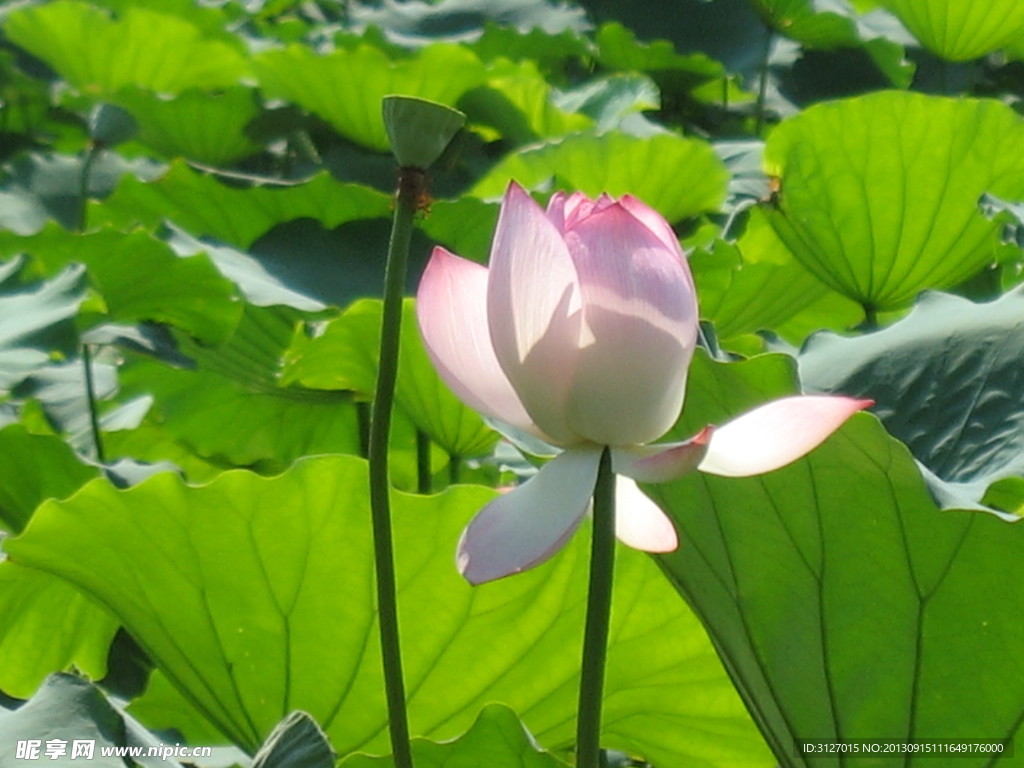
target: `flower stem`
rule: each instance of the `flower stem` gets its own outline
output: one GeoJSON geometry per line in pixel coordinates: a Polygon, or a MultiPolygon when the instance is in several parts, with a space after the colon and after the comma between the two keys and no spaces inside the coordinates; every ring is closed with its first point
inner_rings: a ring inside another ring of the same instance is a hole
{"type": "Polygon", "coordinates": [[[417,492],[421,494],[429,494],[432,489],[432,479],[430,455],[431,449],[431,444],[430,437],[423,430],[416,429],[417,480],[417,492]]]}
{"type": "Polygon", "coordinates": [[[610,451],[605,447],[601,457],[593,500],[593,529],[588,600],[584,641],[577,727],[577,768],[600,768],[602,762],[600,745],[601,717],[605,665],[610,621],[615,545],[615,478],[611,468],[610,451]]]}
{"type": "Polygon", "coordinates": [[[371,511],[373,528],[380,633],[390,734],[395,768],[412,768],[399,635],[394,557],[391,525],[388,459],[389,437],[398,364],[403,292],[409,248],[420,185],[425,181],[425,174],[418,169],[402,168],[400,172],[397,199],[387,258],[379,366],[376,391],[371,414],[368,455],[371,511]]]}
{"type": "Polygon", "coordinates": [[[765,31],[764,46],[759,75],[758,93],[755,105],[755,114],[756,118],[755,135],[760,137],[764,128],[766,116],[765,114],[769,67],[769,63],[774,37],[774,31],[770,25],[765,24],[765,31]]]}
{"type": "Polygon", "coordinates": [[[93,440],[96,460],[101,464],[105,462],[105,455],[100,428],[97,399],[92,367],[92,352],[89,344],[82,343],[81,354],[84,371],[84,377],[87,403],[89,414],[90,427],[93,440]]]}

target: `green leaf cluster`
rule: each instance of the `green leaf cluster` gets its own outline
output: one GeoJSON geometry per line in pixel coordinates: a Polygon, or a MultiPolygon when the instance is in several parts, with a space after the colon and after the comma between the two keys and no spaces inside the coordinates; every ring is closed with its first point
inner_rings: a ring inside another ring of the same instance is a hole
{"type": "MultiPolygon", "coordinates": [[[[845,765],[845,757],[804,758],[792,750],[798,738],[1017,738],[1022,719],[1020,532],[1014,522],[1024,509],[1024,384],[1021,347],[1024,222],[1024,13],[1017,0],[675,0],[672,4],[608,0],[444,0],[429,2],[43,0],[0,7],[0,702],[28,700],[0,716],[0,764],[29,729],[116,746],[146,745],[172,730],[189,743],[231,746],[222,763],[355,768],[389,763],[374,600],[365,464],[366,430],[377,371],[381,289],[396,173],[380,104],[390,94],[428,99],[464,112],[467,124],[434,166],[417,223],[404,315],[391,454],[403,641],[417,766],[553,767],[571,762],[585,581],[586,529],[540,570],[471,590],[451,563],[462,526],[485,502],[536,467],[450,392],[434,371],[417,331],[413,296],[419,271],[435,245],[486,264],[500,196],[514,177],[541,201],[557,190],[636,195],[662,213],[682,240],[697,285],[704,332],[675,439],[771,398],[799,392],[840,392],[877,401],[811,457],[765,477],[732,482],[698,475],[646,490],[675,520],[682,547],[657,559],[622,550],[616,585],[603,744],[635,765],[718,767],[845,765]]],[[[917,765],[904,755],[865,760],[865,765],[917,765]]],[[[958,765],[1011,764],[976,754],[958,765]]]]}

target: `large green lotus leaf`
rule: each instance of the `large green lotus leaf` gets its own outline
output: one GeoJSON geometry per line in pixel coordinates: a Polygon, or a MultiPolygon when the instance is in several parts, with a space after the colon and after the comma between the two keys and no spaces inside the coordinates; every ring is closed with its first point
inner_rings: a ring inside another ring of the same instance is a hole
{"type": "Polygon", "coordinates": [[[900,307],[910,302],[922,289],[950,286],[969,278],[994,259],[1003,223],[985,218],[977,205],[985,192],[1011,200],[1024,196],[1024,119],[998,101],[953,99],[898,92],[884,92],[815,106],[784,122],[770,135],[764,156],[769,173],[782,178],[778,204],[765,209],[780,237],[807,268],[830,287],[874,310],[900,307]]]}
{"type": "Polygon", "coordinates": [[[632,194],[656,209],[672,222],[706,211],[716,210],[725,199],[728,172],[709,144],[703,141],[666,133],[646,138],[639,138],[620,133],[609,133],[600,136],[577,135],[525,149],[506,158],[487,174],[471,191],[478,197],[497,197],[503,194],[510,179],[515,179],[528,188],[537,188],[553,182],[555,188],[582,192],[595,197],[603,192],[615,196],[632,194]]]}
{"type": "Polygon", "coordinates": [[[220,343],[231,334],[241,314],[241,306],[234,287],[203,254],[180,259],[166,243],[142,232],[125,233],[105,230],[83,234],[71,234],[52,222],[39,234],[25,238],[7,237],[0,244],[0,248],[8,252],[24,252],[29,254],[50,274],[74,262],[85,265],[91,283],[101,295],[111,318],[123,322],[150,320],[170,324],[208,343],[220,343]]]}
{"type": "Polygon", "coordinates": [[[716,241],[711,250],[695,253],[690,260],[698,291],[702,318],[712,321],[720,338],[728,339],[739,335],[769,330],[795,343],[803,341],[809,334],[822,328],[849,328],[863,318],[863,311],[858,305],[827,287],[796,260],[774,232],[759,209],[753,209],[743,234],[735,244],[716,241]]]}
{"type": "MultiPolygon", "coordinates": [[[[101,678],[105,673],[108,649],[118,624],[109,614],[65,582],[42,572],[3,562],[0,566],[0,614],[5,618],[0,624],[0,690],[17,697],[29,697],[48,674],[73,665],[91,675],[101,678]]],[[[0,463],[4,468],[0,481],[0,526],[11,532],[20,531],[38,505],[47,499],[66,498],[87,482],[99,476],[99,469],[83,464],[65,442],[54,436],[29,434],[22,425],[13,424],[0,431],[0,463]]]]}
{"type": "Polygon", "coordinates": [[[954,61],[964,61],[980,57],[1013,42],[1024,34],[1024,6],[1015,0],[987,0],[984,4],[965,0],[882,0],[881,5],[894,13],[923,45],[941,57],[954,61]]]}
{"type": "Polygon", "coordinates": [[[98,468],[83,464],[68,445],[56,436],[31,434],[22,425],[12,424],[0,430],[0,465],[5,468],[0,480],[0,525],[9,532],[19,532],[39,504],[49,498],[66,498],[83,484],[99,475],[98,468]]]}
{"type": "Polygon", "coordinates": [[[351,221],[389,216],[389,198],[385,194],[361,185],[339,183],[324,172],[303,183],[245,188],[227,185],[210,176],[198,173],[180,161],[172,164],[166,175],[149,184],[127,179],[103,205],[95,208],[94,219],[118,225],[140,222],[152,227],[167,218],[195,236],[211,236],[240,248],[247,248],[276,225],[301,218],[312,218],[331,228],[351,221]]]}
{"type": "MultiPolygon", "coordinates": [[[[483,423],[481,417],[461,403],[441,380],[428,357],[418,330],[414,300],[408,299],[404,302],[398,377],[396,385],[396,401],[414,424],[453,456],[477,456],[490,452],[497,439],[497,434],[483,423]]],[[[377,377],[382,304],[379,300],[365,299],[355,303],[342,315],[328,324],[321,335],[313,339],[298,337],[288,353],[288,363],[281,378],[283,383],[297,382],[312,388],[350,390],[372,399],[377,377]]]]}
{"type": "MultiPolygon", "coordinates": [[[[325,456],[302,460],[283,475],[269,479],[244,471],[226,472],[208,486],[190,487],[168,472],[122,492],[103,480],[90,483],[69,501],[44,503],[21,536],[4,544],[13,562],[55,573],[108,605],[189,701],[240,745],[253,750],[284,714],[301,708],[323,726],[338,753],[387,751],[386,719],[375,614],[366,463],[353,457],[325,456]]],[[[409,710],[414,735],[445,740],[466,731],[485,704],[499,700],[514,709],[543,744],[563,750],[572,743],[586,583],[586,535],[577,536],[553,562],[517,577],[473,589],[455,571],[451,557],[462,526],[496,492],[479,486],[457,486],[435,496],[392,496],[409,710]]],[[[698,624],[648,557],[632,550],[619,550],[606,696],[604,742],[664,765],[768,766],[769,759],[698,624]]]]}
{"type": "Polygon", "coordinates": [[[197,370],[181,370],[148,359],[135,359],[120,372],[122,390],[127,394],[149,394],[155,397],[154,416],[172,435],[204,459],[246,467],[262,460],[287,464],[309,453],[358,452],[357,415],[349,394],[278,385],[277,379],[282,357],[297,326],[296,313],[282,308],[258,308],[249,306],[231,338],[214,350],[182,339],[182,352],[196,360],[197,370]]]}
{"type": "MultiPolygon", "coordinates": [[[[1024,585],[1011,575],[1018,572],[1024,529],[984,513],[940,511],[931,500],[910,454],[869,416],[860,415],[802,461],[763,476],[739,479],[693,474],[667,485],[645,487],[670,513],[680,533],[680,550],[658,559],[664,571],[704,621],[732,677],[782,766],[846,765],[840,754],[809,759],[795,755],[794,739],[1014,738],[1021,729],[1024,670],[1012,650],[1024,643],[1024,585]]],[[[714,363],[701,355],[692,367],[688,401],[676,435],[690,434],[705,423],[719,423],[757,403],[793,391],[793,361],[773,354],[737,364],[714,363]]],[[[903,755],[881,755],[869,764],[880,766],[918,765],[903,755]]],[[[956,761],[966,766],[993,765],[990,755],[974,754],[956,761]]]]}
{"type": "Polygon", "coordinates": [[[907,318],[883,330],[849,339],[823,333],[812,338],[800,355],[800,380],[807,390],[846,393],[876,400],[875,410],[890,432],[904,442],[933,476],[940,500],[967,498],[977,503],[994,480],[1024,473],[1024,291],[1022,287],[993,302],[978,304],[957,296],[926,292],[907,318]]]}
{"type": "Polygon", "coordinates": [[[467,93],[459,102],[459,107],[471,116],[474,124],[484,124],[495,128],[504,139],[513,145],[525,144],[539,139],[562,135],[587,129],[593,125],[593,121],[585,115],[556,106],[553,89],[532,61],[513,63],[506,60],[500,60],[489,69],[486,84],[467,93]]]}
{"type": "Polygon", "coordinates": [[[6,562],[0,552],[0,614],[5,618],[0,625],[0,689],[10,696],[29,698],[48,674],[73,667],[98,680],[106,676],[109,648],[120,624],[110,613],[67,582],[48,573],[6,562]]]}
{"type": "Polygon", "coordinates": [[[430,212],[418,225],[426,235],[461,256],[484,264],[488,261],[500,206],[495,203],[485,202],[477,198],[466,195],[456,200],[440,200],[433,203],[430,212]]]}
{"type": "Polygon", "coordinates": [[[34,371],[45,365],[54,349],[70,354],[77,346],[77,334],[74,327],[74,319],[86,294],[85,273],[81,267],[69,267],[50,279],[37,285],[22,285],[16,279],[25,259],[13,259],[0,264],[0,390],[8,390],[34,371]]]}
{"type": "MultiPolygon", "coordinates": [[[[414,763],[421,768],[452,768],[456,766],[487,766],[491,768],[566,768],[567,764],[540,748],[512,710],[500,704],[489,704],[480,714],[471,729],[454,741],[437,743],[421,739],[413,740],[411,747],[414,763]]],[[[343,761],[340,768],[394,768],[394,760],[390,757],[374,757],[355,755],[343,761]]]]}
{"type": "Polygon", "coordinates": [[[219,40],[207,39],[200,29],[179,16],[162,14],[140,6],[128,7],[116,21],[104,10],[77,0],[58,0],[50,3],[26,7],[10,13],[4,21],[4,33],[9,40],[44,61],[73,86],[88,93],[111,95],[126,86],[132,85],[163,93],[176,93],[191,88],[215,89],[235,85],[247,72],[247,61],[237,49],[219,40]]]}
{"type": "Polygon", "coordinates": [[[195,89],[189,89],[171,98],[165,98],[141,88],[124,88],[112,100],[132,114],[138,126],[138,140],[164,158],[186,158],[191,161],[214,166],[226,166],[259,152],[262,148],[244,132],[250,122],[260,114],[261,109],[254,90],[238,86],[211,93],[195,89]]]}
{"type": "Polygon", "coordinates": [[[673,83],[688,89],[712,80],[721,80],[727,76],[725,68],[721,63],[702,53],[679,54],[671,43],[665,40],[660,40],[647,44],[640,42],[631,31],[618,22],[609,22],[602,25],[596,33],[597,55],[602,64],[613,69],[666,74],[673,73],[673,83]]]}
{"type": "Polygon", "coordinates": [[[398,93],[452,105],[466,92],[484,82],[485,76],[483,64],[471,51],[457,46],[437,43],[404,60],[393,61],[380,49],[367,45],[320,55],[306,46],[296,45],[283,49],[264,52],[255,58],[253,64],[263,89],[268,96],[289,100],[329,122],[342,136],[375,150],[386,151],[389,147],[381,110],[381,100],[386,95],[398,93]]]}

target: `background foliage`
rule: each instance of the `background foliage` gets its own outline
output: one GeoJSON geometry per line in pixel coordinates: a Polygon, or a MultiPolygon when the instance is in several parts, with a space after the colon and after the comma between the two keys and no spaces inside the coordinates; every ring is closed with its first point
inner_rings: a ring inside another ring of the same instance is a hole
{"type": "MultiPolygon", "coordinates": [[[[660,559],[622,550],[615,595],[604,739],[615,760],[674,766],[803,766],[794,738],[1017,738],[1024,723],[1020,509],[1024,509],[1021,216],[1024,212],[1024,14],[1017,0],[783,0],[338,2],[334,0],[25,0],[0,7],[0,757],[21,737],[98,738],[120,746],[155,742],[233,745],[221,758],[250,766],[386,765],[386,727],[377,648],[364,455],[368,401],[376,374],[380,289],[395,174],[379,109],[387,93],[423,96],[463,109],[469,125],[433,173],[433,201],[414,238],[410,293],[433,243],[485,262],[501,192],[514,177],[542,198],[556,189],[638,195],[670,220],[691,255],[705,330],[677,433],[685,435],[771,397],[796,391],[844,392],[878,401],[812,457],[766,477],[733,482],[696,476],[648,490],[675,518],[683,546],[660,559]]],[[[403,633],[417,765],[558,766],[570,758],[585,582],[585,533],[553,561],[532,573],[472,590],[456,576],[451,557],[462,525],[498,487],[534,468],[444,387],[427,362],[408,301],[392,450],[403,633]]],[[[962,767],[1012,764],[1014,759],[975,754],[956,761],[962,767]]],[[[922,758],[888,755],[858,765],[916,765],[922,758]]]]}

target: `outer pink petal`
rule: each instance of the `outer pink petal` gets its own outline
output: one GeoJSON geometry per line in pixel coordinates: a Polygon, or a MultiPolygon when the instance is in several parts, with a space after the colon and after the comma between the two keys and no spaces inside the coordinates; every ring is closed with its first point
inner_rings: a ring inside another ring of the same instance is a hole
{"type": "Polygon", "coordinates": [[[696,300],[687,268],[672,249],[617,202],[605,206],[565,233],[579,277],[584,316],[583,347],[573,380],[569,417],[572,430],[594,442],[613,446],[647,443],[663,435],[675,422],[682,406],[686,375],[695,345],[697,327],[696,300]]]}
{"type": "Polygon", "coordinates": [[[702,471],[722,476],[739,477],[761,474],[777,469],[802,457],[820,444],[835,431],[853,414],[872,405],[874,401],[835,396],[794,396],[773,401],[758,407],[732,420],[713,433],[707,454],[698,467],[702,471]]]}
{"type": "Polygon", "coordinates": [[[569,445],[579,442],[579,437],[569,428],[566,416],[566,403],[578,355],[581,320],[579,292],[575,267],[561,234],[545,213],[520,186],[512,182],[504,198],[492,248],[487,298],[490,333],[497,359],[533,421],[558,444],[569,445]]]}
{"type": "Polygon", "coordinates": [[[429,355],[443,380],[462,401],[479,412],[533,434],[539,432],[526,412],[499,364],[492,347],[488,327],[486,304],[488,270],[483,266],[454,255],[439,246],[434,251],[421,280],[417,296],[417,314],[420,331],[429,355]]]}
{"type": "Polygon", "coordinates": [[[620,476],[616,478],[616,535],[624,544],[643,551],[661,553],[674,551],[678,546],[678,539],[673,523],[657,505],[639,489],[634,481],[628,478],[620,476]]]}
{"type": "Polygon", "coordinates": [[[613,468],[615,472],[643,482],[659,483],[674,480],[697,469],[706,454],[714,428],[709,426],[685,442],[660,444],[613,449],[612,454],[613,468]]]}
{"type": "Polygon", "coordinates": [[[597,476],[600,453],[598,449],[575,449],[561,454],[542,468],[536,476],[523,485],[489,503],[471,522],[464,532],[458,548],[457,567],[469,582],[477,584],[508,576],[538,565],[553,556],[568,540],[588,510],[597,476]]]}

